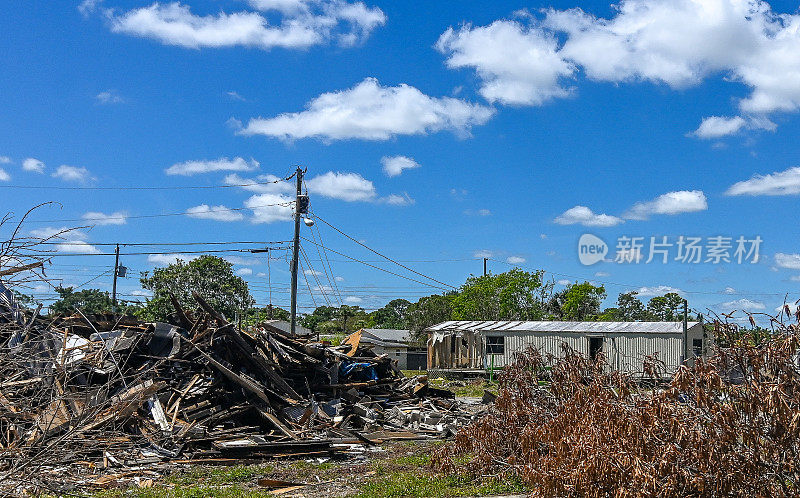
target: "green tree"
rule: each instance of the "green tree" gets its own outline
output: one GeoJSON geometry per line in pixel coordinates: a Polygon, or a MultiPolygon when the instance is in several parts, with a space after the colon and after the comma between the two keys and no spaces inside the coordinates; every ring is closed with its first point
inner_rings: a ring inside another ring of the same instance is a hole
{"type": "Polygon", "coordinates": [[[559,320],[577,321],[598,320],[600,313],[601,305],[607,294],[603,286],[595,286],[587,282],[571,284],[552,298],[548,304],[549,310],[555,313],[559,320]]]}
{"type": "Polygon", "coordinates": [[[683,309],[684,299],[677,293],[672,292],[664,295],[651,298],[647,306],[647,310],[653,321],[677,321],[683,319],[683,309]]]}
{"type": "Polygon", "coordinates": [[[637,296],[637,291],[632,291],[619,294],[617,301],[617,307],[607,309],[603,314],[600,320],[619,321],[648,321],[652,320],[652,316],[647,310],[644,304],[637,296]]]}
{"type": "Polygon", "coordinates": [[[528,272],[518,269],[513,269],[505,273],[469,278],[452,299],[453,319],[458,320],[538,320],[544,316],[544,304],[548,289],[543,283],[543,271],[528,272]]]}
{"type": "Polygon", "coordinates": [[[320,327],[321,324],[332,321],[336,316],[337,308],[329,306],[319,306],[310,314],[305,314],[300,320],[300,324],[313,332],[328,333],[327,331],[323,331],[320,327]]]}
{"type": "Polygon", "coordinates": [[[198,292],[211,306],[231,320],[238,314],[250,308],[255,301],[249,293],[247,284],[242,278],[234,274],[232,264],[216,256],[204,255],[187,263],[181,260],[164,268],[157,268],[150,277],[147,273],[141,280],[142,287],[153,292],[153,297],[147,301],[140,314],[144,318],[150,320],[164,320],[175,311],[169,297],[170,293],[174,294],[180,304],[186,309],[195,309],[198,305],[192,295],[193,290],[198,292]]]}
{"type": "Polygon", "coordinates": [[[408,326],[406,317],[408,310],[412,303],[405,299],[394,299],[381,308],[370,314],[370,326],[375,328],[396,329],[404,329],[408,326]]]}
{"type": "Polygon", "coordinates": [[[98,289],[86,289],[75,292],[73,287],[58,287],[54,290],[59,294],[59,299],[49,307],[52,314],[68,315],[73,314],[79,309],[86,314],[90,314],[108,312],[112,312],[112,300],[108,292],[102,291],[98,289]]]}
{"type": "Polygon", "coordinates": [[[406,319],[408,328],[412,331],[414,338],[418,341],[425,341],[424,329],[433,325],[452,319],[453,309],[452,303],[455,293],[445,295],[433,295],[420,298],[417,302],[410,305],[406,311],[406,319]]]}
{"type": "Polygon", "coordinates": [[[290,321],[290,315],[289,311],[273,306],[271,312],[270,311],[269,307],[264,307],[258,308],[254,307],[249,309],[246,313],[246,317],[244,321],[245,325],[254,325],[269,320],[279,320],[290,321]]]}

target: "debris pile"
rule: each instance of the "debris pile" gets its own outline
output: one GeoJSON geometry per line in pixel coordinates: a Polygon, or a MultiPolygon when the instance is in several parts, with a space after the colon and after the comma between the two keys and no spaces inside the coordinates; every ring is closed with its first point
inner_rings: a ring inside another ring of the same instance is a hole
{"type": "Polygon", "coordinates": [[[200,295],[194,295],[200,307],[194,312],[182,308],[175,299],[172,323],[142,323],[130,318],[76,315],[52,320],[18,306],[11,292],[0,284],[0,483],[22,489],[64,491],[64,476],[55,471],[73,465],[98,473],[140,468],[161,462],[222,462],[290,456],[329,456],[346,450],[349,444],[375,444],[384,440],[449,436],[481,414],[481,407],[468,408],[452,399],[451,393],[429,387],[425,376],[406,378],[387,355],[378,356],[355,340],[334,348],[266,326],[243,332],[207,304],[200,295]]]}

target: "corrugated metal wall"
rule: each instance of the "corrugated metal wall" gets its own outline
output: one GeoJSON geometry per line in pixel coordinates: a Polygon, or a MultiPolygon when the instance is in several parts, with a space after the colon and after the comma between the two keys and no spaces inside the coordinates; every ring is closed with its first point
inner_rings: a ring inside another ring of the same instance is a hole
{"type": "MultiPolygon", "coordinates": [[[[488,332],[486,336],[505,336],[504,354],[494,356],[494,367],[505,366],[513,362],[515,353],[524,350],[530,346],[540,349],[544,354],[548,353],[558,356],[562,355],[562,344],[566,343],[573,350],[587,356],[589,352],[590,337],[603,337],[603,351],[611,368],[634,373],[642,372],[644,357],[658,353],[658,358],[666,363],[667,373],[672,373],[678,368],[682,355],[682,335],[668,334],[624,334],[592,335],[572,333],[564,333],[488,332]]],[[[487,358],[487,365],[491,363],[491,358],[487,358]]]]}

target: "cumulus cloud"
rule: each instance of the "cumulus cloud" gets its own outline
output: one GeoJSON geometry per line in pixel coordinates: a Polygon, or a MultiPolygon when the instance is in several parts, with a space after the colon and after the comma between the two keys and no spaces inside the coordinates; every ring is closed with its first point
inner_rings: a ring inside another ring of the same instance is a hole
{"type": "Polygon", "coordinates": [[[649,287],[648,286],[642,287],[636,290],[637,295],[645,297],[660,296],[668,293],[672,293],[683,294],[683,290],[669,286],[664,285],[655,286],[649,287]]]}
{"type": "Polygon", "coordinates": [[[244,216],[241,212],[230,209],[223,205],[215,206],[210,206],[206,204],[203,204],[187,209],[187,215],[194,218],[226,222],[230,222],[242,220],[244,216]]]}
{"type": "Polygon", "coordinates": [[[605,214],[596,214],[589,207],[579,205],[569,209],[554,219],[555,224],[568,225],[580,224],[584,226],[595,227],[608,227],[618,225],[625,222],[620,218],[605,214]]]}
{"type": "Polygon", "coordinates": [[[746,298],[742,298],[734,301],[725,302],[719,305],[720,308],[724,309],[728,312],[738,309],[748,311],[762,310],[766,308],[765,304],[761,302],[751,300],[746,298]]]}
{"type": "Polygon", "coordinates": [[[91,180],[93,180],[88,169],[84,167],[78,167],[66,165],[60,165],[51,176],[55,178],[58,178],[64,181],[81,183],[85,183],[91,180]]]}
{"type": "Polygon", "coordinates": [[[326,197],[350,202],[357,201],[370,201],[376,198],[376,191],[372,182],[363,178],[362,176],[356,173],[344,173],[331,171],[314,177],[306,181],[310,192],[326,197]]]}
{"type": "Polygon", "coordinates": [[[622,217],[635,220],[646,220],[652,215],[660,214],[669,215],[674,215],[684,213],[703,211],[708,208],[707,200],[705,194],[699,190],[691,191],[679,191],[669,192],[650,201],[635,203],[622,217]]]}
{"type": "Polygon", "coordinates": [[[166,175],[174,175],[191,176],[197,174],[222,171],[251,171],[259,168],[259,162],[252,159],[248,161],[240,157],[236,157],[231,159],[225,157],[215,160],[188,161],[175,164],[165,170],[166,175]]]}
{"type": "Polygon", "coordinates": [[[479,250],[473,253],[473,257],[476,258],[493,258],[494,254],[492,251],[483,249],[485,250],[479,250]]]}
{"type": "Polygon", "coordinates": [[[267,223],[271,223],[281,221],[289,221],[293,219],[293,210],[291,206],[293,199],[279,194],[264,193],[251,196],[244,202],[244,206],[252,210],[253,215],[250,222],[258,224],[267,223]]]}
{"type": "Polygon", "coordinates": [[[106,214],[101,212],[87,212],[81,218],[88,223],[94,225],[122,225],[126,224],[128,215],[127,212],[119,211],[110,214],[106,214]]]}
{"type": "Polygon", "coordinates": [[[755,175],[749,180],[737,182],[726,191],[726,195],[750,195],[754,196],[763,195],[795,195],[800,194],[800,167],[793,167],[783,171],[765,175],[755,175]]]}
{"type": "Polygon", "coordinates": [[[553,98],[566,96],[571,92],[562,85],[562,80],[575,72],[574,65],[559,55],[557,37],[536,26],[527,25],[513,20],[501,20],[484,27],[463,26],[457,30],[450,28],[442,34],[436,44],[437,49],[448,56],[446,63],[452,69],[473,68],[481,80],[480,94],[488,101],[514,105],[539,105],[553,98]]]}
{"type": "Polygon", "coordinates": [[[184,262],[188,262],[193,260],[199,257],[199,255],[192,255],[177,253],[172,254],[154,254],[148,255],[147,261],[154,264],[167,266],[168,265],[175,264],[179,260],[184,262]]]}
{"type": "Polygon", "coordinates": [[[796,254],[776,253],[774,256],[774,260],[777,267],[787,269],[800,270],[800,254],[796,254]]]}
{"type": "Polygon", "coordinates": [[[351,46],[368,38],[372,31],[386,22],[386,15],[378,7],[369,7],[361,2],[348,2],[344,0],[307,0],[298,2],[254,1],[249,2],[255,10],[245,10],[229,14],[224,12],[204,16],[193,13],[189,6],[178,2],[160,3],[123,12],[110,9],[103,10],[113,32],[152,39],[164,44],[196,49],[207,47],[215,48],[241,46],[268,50],[273,48],[298,49],[334,42],[341,46],[351,46]],[[257,10],[265,12],[273,11],[279,13],[279,23],[271,23],[269,18],[257,10]]]}
{"type": "Polygon", "coordinates": [[[521,264],[526,262],[526,258],[519,256],[511,256],[506,259],[506,263],[513,264],[521,264]]]}
{"type": "Polygon", "coordinates": [[[56,243],[52,248],[57,252],[77,254],[97,254],[101,252],[98,248],[92,245],[88,241],[88,234],[84,231],[71,229],[67,227],[46,227],[32,230],[29,233],[34,237],[56,243]]]}
{"type": "Polygon", "coordinates": [[[352,304],[359,304],[363,302],[363,298],[355,296],[348,296],[343,300],[347,303],[352,304]]]}
{"type": "Polygon", "coordinates": [[[253,270],[250,268],[241,268],[235,271],[236,275],[243,276],[248,276],[253,274],[253,270]]]}
{"type": "Polygon", "coordinates": [[[348,139],[387,140],[399,135],[415,135],[450,130],[465,137],[473,126],[484,124],[494,115],[494,109],[449,97],[430,97],[414,87],[404,84],[393,87],[382,87],[375,78],[367,78],[353,88],[336,92],[325,93],[311,100],[304,111],[281,114],[273,118],[253,118],[238,133],[249,136],[260,135],[287,140],[307,138],[315,138],[327,141],[348,139]]]}
{"type": "Polygon", "coordinates": [[[113,90],[107,90],[100,93],[95,96],[97,103],[104,105],[123,103],[124,99],[113,90]]]}
{"type": "Polygon", "coordinates": [[[413,205],[416,201],[406,193],[402,194],[391,194],[387,196],[380,199],[380,201],[390,205],[397,206],[404,206],[413,205]]]}
{"type": "Polygon", "coordinates": [[[0,181],[10,181],[11,179],[11,177],[4,169],[0,168],[0,181]]]}
{"type": "Polygon", "coordinates": [[[600,278],[609,277],[610,275],[609,273],[601,271],[599,271],[594,274],[595,277],[600,278]]]}
{"type": "Polygon", "coordinates": [[[0,156],[0,164],[8,164],[12,162],[9,156],[0,156]]]}
{"type": "Polygon", "coordinates": [[[314,276],[320,276],[324,275],[324,273],[317,270],[309,269],[307,269],[303,271],[304,275],[313,277],[314,276]]]}
{"type": "Polygon", "coordinates": [[[334,279],[337,282],[343,282],[345,280],[344,277],[339,276],[335,276],[334,279]]]}
{"type": "Polygon", "coordinates": [[[40,173],[44,173],[45,168],[45,164],[41,161],[34,158],[26,158],[22,163],[23,170],[31,172],[40,173]]]}
{"type": "Polygon", "coordinates": [[[395,177],[400,175],[405,170],[419,168],[420,166],[414,159],[404,156],[384,156],[381,161],[385,174],[390,177],[395,177]]]}
{"type": "Polygon", "coordinates": [[[738,101],[739,117],[730,118],[712,117],[703,121],[695,134],[704,138],[713,138],[740,131],[743,127],[770,128],[775,126],[760,119],[775,111],[797,111],[800,104],[800,14],[775,13],[768,2],[757,0],[624,0],[613,6],[610,17],[598,17],[578,8],[565,10],[547,9],[540,16],[528,15],[522,20],[499,20],[482,27],[465,26],[457,30],[450,28],[440,38],[436,48],[448,55],[447,64],[453,68],[473,67],[481,82],[481,94],[488,100],[511,104],[539,105],[549,99],[570,95],[563,81],[579,71],[591,80],[616,83],[631,82],[650,82],[680,89],[699,84],[710,77],[722,75],[727,82],[745,85],[751,93],[738,101]]]}
{"type": "Polygon", "coordinates": [[[572,285],[572,281],[571,281],[567,279],[559,279],[556,283],[559,285],[564,286],[568,286],[572,285]]]}

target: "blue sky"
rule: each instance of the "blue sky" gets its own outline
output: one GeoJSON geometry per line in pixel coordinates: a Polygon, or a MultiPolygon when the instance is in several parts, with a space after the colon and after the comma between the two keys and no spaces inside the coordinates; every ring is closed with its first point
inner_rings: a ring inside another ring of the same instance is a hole
{"type": "MultiPolygon", "coordinates": [[[[286,175],[296,163],[305,165],[313,212],[356,239],[426,275],[455,286],[482,270],[482,257],[490,257],[489,270],[500,273],[514,265],[545,270],[555,282],[587,280],[607,285],[610,306],[621,291],[640,290],[643,296],[678,288],[697,310],[742,308],[772,314],[788,294],[793,303],[800,283],[800,249],[793,218],[800,193],[799,163],[800,45],[798,5],[786,2],[629,0],[614,7],[604,2],[400,2],[328,0],[285,0],[150,2],[110,0],[82,2],[8,2],[0,26],[0,209],[19,215],[38,202],[57,201],[62,206],[39,209],[26,226],[27,233],[46,234],[64,226],[93,225],[69,236],[49,272],[75,286],[107,271],[113,257],[63,255],[111,252],[103,243],[278,241],[291,238],[288,205],[294,187],[283,182],[247,188],[176,188],[264,182],[286,175]],[[676,262],[678,237],[731,237],[731,258],[738,238],[762,239],[757,263],[676,262]],[[607,260],[587,267],[578,260],[578,239],[589,232],[609,244],[607,260]],[[637,263],[613,263],[618,238],[644,237],[643,259],[637,263]],[[651,236],[673,243],[668,263],[646,262],[651,236]],[[137,186],[169,187],[162,190],[131,190],[137,186]]],[[[315,245],[304,244],[313,271],[300,302],[305,310],[317,304],[346,302],[372,309],[395,297],[416,298],[438,290],[328,253],[333,275],[325,275],[315,245]]],[[[264,255],[225,253],[249,282],[260,305],[268,301],[267,272],[277,305],[287,305],[288,257],[276,250],[268,270],[264,255]]],[[[348,256],[439,286],[375,256],[320,222],[303,233],[348,256]]],[[[121,258],[133,277],[121,280],[120,291],[127,298],[141,293],[136,276],[175,256],[129,255],[121,258]]],[[[126,247],[121,252],[192,251],[197,246],[126,247]]],[[[87,285],[108,289],[111,279],[105,274],[87,285]]]]}

